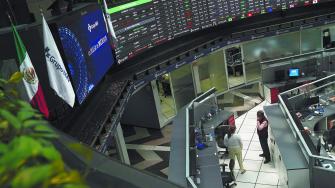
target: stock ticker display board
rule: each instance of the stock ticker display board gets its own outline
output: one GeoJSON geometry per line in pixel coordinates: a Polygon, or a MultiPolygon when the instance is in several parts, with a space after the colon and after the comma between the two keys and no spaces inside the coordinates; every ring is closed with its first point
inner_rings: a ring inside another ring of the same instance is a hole
{"type": "Polygon", "coordinates": [[[274,11],[283,10],[296,7],[307,6],[331,0],[133,0],[131,1],[122,1],[122,4],[109,8],[108,12],[111,16],[113,27],[117,41],[115,43],[116,49],[115,51],[119,64],[146,50],[147,49],[184,34],[211,27],[220,24],[260,14],[270,13],[274,11]]]}

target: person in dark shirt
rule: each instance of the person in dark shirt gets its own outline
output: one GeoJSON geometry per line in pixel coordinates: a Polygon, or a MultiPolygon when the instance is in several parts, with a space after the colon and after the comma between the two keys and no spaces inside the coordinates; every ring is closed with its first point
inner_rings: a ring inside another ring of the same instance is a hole
{"type": "Polygon", "coordinates": [[[271,162],[270,155],[268,144],[268,121],[265,116],[263,111],[261,110],[257,112],[257,133],[259,137],[259,139],[263,153],[259,155],[262,157],[266,157],[265,158],[264,164],[271,162]]]}

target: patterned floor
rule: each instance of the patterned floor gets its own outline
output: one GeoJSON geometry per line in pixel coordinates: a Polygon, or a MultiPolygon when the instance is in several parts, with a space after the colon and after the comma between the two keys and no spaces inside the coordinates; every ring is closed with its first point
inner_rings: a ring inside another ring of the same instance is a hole
{"type": "Polygon", "coordinates": [[[249,110],[253,108],[257,105],[261,103],[264,99],[260,96],[259,91],[258,84],[254,84],[252,85],[246,86],[246,87],[234,90],[224,94],[225,95],[218,96],[218,104],[221,109],[235,113],[235,117],[238,117],[245,113],[249,110]]]}
{"type": "Polygon", "coordinates": [[[166,125],[162,130],[150,129],[137,127],[122,125],[123,130],[127,149],[130,159],[131,165],[138,169],[142,170],[146,170],[154,174],[158,175],[167,179],[169,162],[170,144],[171,139],[172,125],[166,125]]]}

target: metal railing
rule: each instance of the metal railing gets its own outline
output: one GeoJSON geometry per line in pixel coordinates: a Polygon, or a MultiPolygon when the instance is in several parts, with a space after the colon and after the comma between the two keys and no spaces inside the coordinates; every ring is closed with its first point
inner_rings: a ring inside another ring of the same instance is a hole
{"type": "Polygon", "coordinates": [[[191,187],[196,188],[197,188],[197,186],[190,174],[190,168],[189,164],[190,160],[190,154],[189,156],[190,150],[189,136],[190,121],[190,117],[194,117],[192,119],[193,124],[194,123],[198,122],[197,121],[193,114],[189,114],[192,113],[194,113],[195,107],[194,103],[204,103],[209,100],[212,99],[215,101],[217,107],[217,102],[215,93],[216,91],[216,89],[215,88],[211,88],[211,89],[192,100],[186,108],[185,114],[186,112],[186,124],[185,129],[186,129],[185,133],[186,147],[185,153],[186,151],[186,172],[185,176],[191,187]]]}
{"type": "Polygon", "coordinates": [[[335,168],[331,168],[320,165],[319,161],[325,161],[330,164],[330,163],[335,164],[335,159],[330,157],[322,156],[315,154],[315,150],[314,145],[310,145],[313,134],[312,130],[307,130],[311,132],[308,134],[305,129],[305,128],[297,116],[296,113],[302,110],[311,111],[307,108],[309,108],[308,103],[304,102],[304,100],[315,96],[319,96],[320,102],[326,107],[330,105],[334,105],[334,115],[335,113],[335,103],[330,101],[330,97],[335,96],[335,74],[334,74],[313,82],[307,83],[296,88],[283,92],[278,95],[279,100],[279,104],[281,109],[285,115],[287,121],[294,134],[301,149],[304,154],[307,161],[310,167],[314,167],[317,166],[326,170],[331,170],[335,172],[335,168]],[[297,105],[301,105],[297,109],[297,105]],[[305,136],[310,135],[312,136],[305,136]]]}

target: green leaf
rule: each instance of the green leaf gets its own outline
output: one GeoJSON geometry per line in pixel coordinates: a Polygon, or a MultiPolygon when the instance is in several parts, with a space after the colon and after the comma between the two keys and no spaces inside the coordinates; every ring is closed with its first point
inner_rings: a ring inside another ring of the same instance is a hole
{"type": "Polygon", "coordinates": [[[47,139],[51,140],[57,138],[57,135],[53,134],[41,133],[32,133],[28,135],[36,139],[47,139]]]}
{"type": "Polygon", "coordinates": [[[38,185],[41,185],[49,179],[54,173],[53,168],[51,164],[47,164],[49,165],[42,165],[25,168],[18,172],[18,173],[15,177],[12,182],[12,187],[15,188],[25,188],[38,187],[38,185]]]}
{"type": "Polygon", "coordinates": [[[7,152],[0,158],[0,167],[3,167],[9,171],[14,170],[18,168],[28,162],[28,158],[29,159],[33,158],[41,154],[41,150],[43,149],[42,145],[37,141],[30,137],[26,136],[19,136],[21,137],[16,137],[9,143],[7,152]]]}
{"type": "Polygon", "coordinates": [[[0,143],[0,157],[1,155],[1,154],[6,153],[8,149],[8,146],[5,144],[0,143]]]}
{"type": "Polygon", "coordinates": [[[8,83],[8,81],[4,79],[0,78],[0,86],[8,83]]]}
{"type": "Polygon", "coordinates": [[[17,91],[13,89],[12,89],[8,91],[8,93],[15,97],[18,97],[19,95],[17,91]]]}
{"type": "Polygon", "coordinates": [[[33,127],[33,130],[37,132],[51,133],[55,133],[54,130],[49,127],[46,123],[45,121],[45,125],[40,124],[33,127]]]}
{"type": "Polygon", "coordinates": [[[46,121],[42,120],[27,120],[23,123],[23,127],[27,129],[31,129],[33,132],[29,132],[28,134],[33,137],[38,138],[48,138],[52,139],[53,138],[57,138],[58,136],[54,131],[48,124],[46,121]]]}
{"type": "Polygon", "coordinates": [[[50,161],[60,161],[62,159],[60,153],[52,146],[48,147],[43,148],[43,150],[41,152],[42,156],[50,161]]]}
{"type": "Polygon", "coordinates": [[[27,120],[23,122],[23,127],[26,128],[31,128],[41,125],[46,126],[47,124],[47,122],[43,120],[27,120]]]}
{"type": "Polygon", "coordinates": [[[17,116],[18,118],[21,122],[31,118],[34,117],[35,113],[32,111],[27,110],[23,109],[22,109],[18,112],[17,116]]]}
{"type": "Polygon", "coordinates": [[[67,184],[62,187],[64,188],[87,188],[89,187],[83,184],[67,184]]]}
{"type": "Polygon", "coordinates": [[[66,172],[60,173],[56,176],[51,179],[51,184],[57,185],[62,184],[71,184],[73,185],[83,183],[83,181],[80,175],[77,171],[69,171],[71,172],[66,172]]]}
{"type": "Polygon", "coordinates": [[[5,109],[0,109],[0,116],[7,120],[9,123],[11,125],[17,130],[21,128],[21,124],[19,120],[10,112],[5,109]]]}
{"type": "Polygon", "coordinates": [[[23,77],[23,74],[20,72],[15,72],[15,73],[11,75],[10,79],[7,81],[10,83],[17,83],[21,81],[23,77]]]}
{"type": "Polygon", "coordinates": [[[7,120],[0,120],[0,129],[7,129],[9,125],[9,124],[7,120]]]}
{"type": "Polygon", "coordinates": [[[4,98],[5,94],[0,88],[0,99],[4,98]]]}
{"type": "Polygon", "coordinates": [[[31,105],[25,101],[19,100],[17,100],[16,103],[23,108],[27,110],[29,109],[30,110],[35,112],[39,112],[38,111],[31,107],[31,105]]]}

